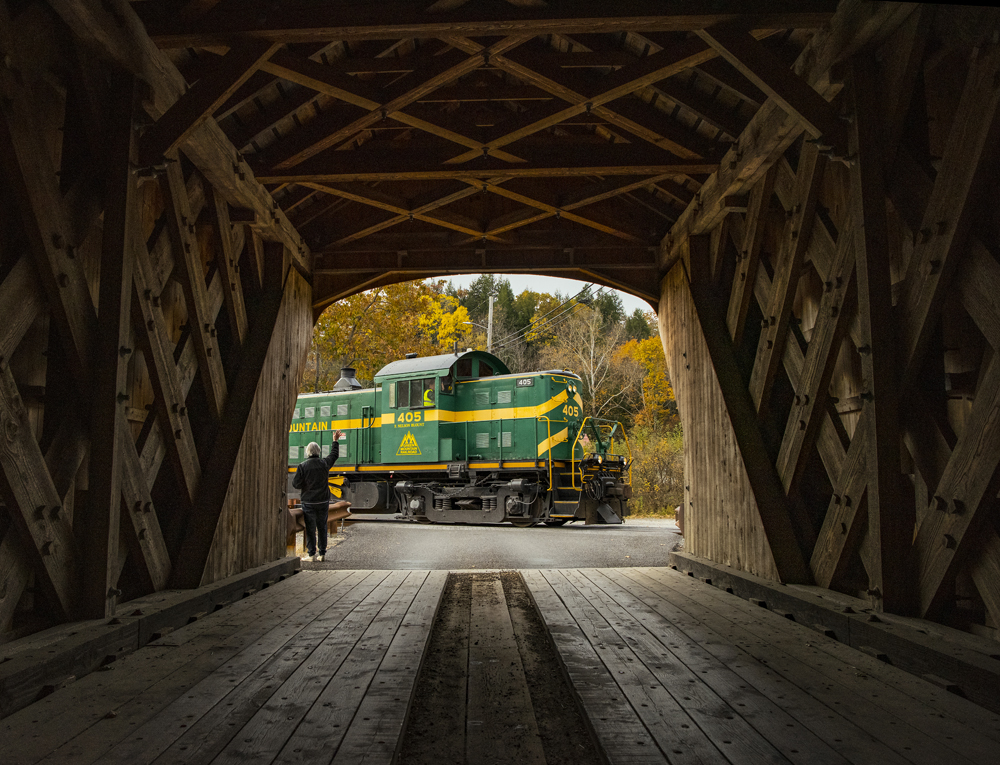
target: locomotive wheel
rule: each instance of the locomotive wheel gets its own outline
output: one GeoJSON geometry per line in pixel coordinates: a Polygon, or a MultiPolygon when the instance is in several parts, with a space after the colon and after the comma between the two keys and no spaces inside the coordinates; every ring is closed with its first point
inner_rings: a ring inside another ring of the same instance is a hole
{"type": "Polygon", "coordinates": [[[544,521],[544,525],[552,527],[557,527],[565,525],[571,519],[553,519],[544,521]]]}
{"type": "Polygon", "coordinates": [[[511,519],[511,524],[519,528],[528,528],[536,525],[539,522],[535,519],[511,519]]]}

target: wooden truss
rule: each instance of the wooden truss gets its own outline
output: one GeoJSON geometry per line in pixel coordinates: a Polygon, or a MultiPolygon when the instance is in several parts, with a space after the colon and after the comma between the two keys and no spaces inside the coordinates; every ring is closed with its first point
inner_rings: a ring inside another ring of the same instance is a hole
{"type": "Polygon", "coordinates": [[[705,32],[707,39],[770,96],[740,138],[741,155],[732,149],[663,242],[662,264],[678,263],[666,282],[660,312],[687,439],[703,439],[708,453],[690,476],[689,551],[790,581],[810,582],[868,596],[876,608],[979,625],[990,635],[1000,622],[997,496],[1000,491],[999,363],[1000,327],[998,244],[987,189],[996,177],[1000,54],[996,41],[1000,18],[994,11],[967,11],[977,28],[976,38],[950,39],[947,32],[958,17],[943,9],[875,7],[849,15],[844,3],[832,25],[852,29],[857,53],[840,65],[836,40],[819,32],[793,68],[822,95],[838,98],[844,134],[840,148],[815,139],[828,105],[809,115],[811,96],[791,105],[799,86],[778,90],[779,75],[748,54],[749,39],[705,32]],[[935,86],[945,62],[961,61],[959,86],[946,94],[935,86]],[[743,213],[727,207],[734,194],[746,200],[743,213]],[[674,313],[698,317],[694,327],[678,322],[674,313]],[[742,528],[738,535],[721,533],[726,524],[742,528]]]}
{"type": "Polygon", "coordinates": [[[242,2],[133,4],[150,35],[188,77],[192,87],[144,137],[141,154],[153,163],[189,131],[212,115],[320,259],[313,288],[315,309],[374,283],[505,266],[530,270],[536,257],[545,261],[538,269],[625,288],[657,303],[655,249],[765,98],[779,92],[791,113],[808,116],[812,130],[838,146],[844,129],[825,100],[782,64],[789,29],[818,27],[831,18],[833,3],[769,3],[747,28],[737,3],[716,4],[709,15],[695,4],[681,4],[666,15],[658,3],[631,4],[626,17],[600,3],[578,3],[565,11],[500,3],[486,10],[477,3],[395,3],[391,19],[366,8],[286,4],[280,14],[246,11],[242,2]],[[728,62],[729,52],[706,29],[712,29],[765,64],[748,73],[728,62]],[[247,37],[253,44],[233,45],[233,35],[247,37]]]}
{"type": "MultiPolygon", "coordinates": [[[[0,413],[7,444],[0,452],[0,570],[4,575],[0,631],[25,618],[24,630],[44,625],[44,620],[107,616],[123,600],[170,586],[189,587],[271,559],[284,550],[277,518],[269,511],[260,540],[217,540],[221,523],[232,515],[231,476],[262,464],[243,439],[256,421],[251,412],[267,360],[287,378],[293,364],[267,356],[283,312],[298,312],[302,347],[308,340],[308,290],[295,269],[308,273],[308,250],[265,190],[248,176],[212,120],[179,118],[182,86],[161,54],[97,3],[53,3],[56,13],[26,11],[15,17],[0,2],[0,48],[7,63],[0,77],[0,167],[5,215],[0,236],[0,309],[4,318],[0,348],[0,413]],[[40,34],[71,38],[82,70],[55,92],[50,87],[55,75],[24,54],[16,39],[37,39],[40,34]],[[267,212],[267,221],[232,224],[231,209],[267,212]],[[154,140],[163,150],[154,161],[143,161],[143,147],[154,140]],[[240,563],[232,555],[255,544],[260,548],[240,563]],[[294,304],[290,273],[304,300],[294,304]],[[87,47],[94,39],[107,46],[104,52],[87,47]]],[[[281,454],[263,458],[274,478],[265,482],[273,507],[283,487],[281,454]]],[[[292,379],[275,388],[287,410],[296,395],[292,379]]]]}

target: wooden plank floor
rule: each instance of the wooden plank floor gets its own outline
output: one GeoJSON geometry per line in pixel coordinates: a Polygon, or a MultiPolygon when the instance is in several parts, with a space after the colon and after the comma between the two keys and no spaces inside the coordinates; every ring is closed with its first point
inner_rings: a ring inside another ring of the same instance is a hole
{"type": "Polygon", "coordinates": [[[856,763],[949,765],[1000,761],[1000,720],[995,714],[803,626],[670,569],[528,570],[522,573],[610,763],[856,763]]]}
{"type": "Polygon", "coordinates": [[[304,572],[172,633],[111,665],[112,671],[94,673],[0,721],[0,760],[6,765],[26,763],[108,763],[285,762],[390,763],[396,747],[447,574],[423,571],[311,571],[304,572]]]}
{"type": "Polygon", "coordinates": [[[0,721],[0,763],[15,765],[34,763],[393,763],[445,763],[544,765],[600,761],[587,732],[588,723],[608,763],[777,763],[905,765],[1000,762],[1000,718],[991,712],[805,627],[668,568],[531,570],[515,574],[452,575],[444,571],[306,571],[176,631],[0,721]],[[572,734],[559,736],[566,710],[575,708],[573,695],[584,712],[572,734]],[[560,683],[560,661],[574,691],[560,683]]]}

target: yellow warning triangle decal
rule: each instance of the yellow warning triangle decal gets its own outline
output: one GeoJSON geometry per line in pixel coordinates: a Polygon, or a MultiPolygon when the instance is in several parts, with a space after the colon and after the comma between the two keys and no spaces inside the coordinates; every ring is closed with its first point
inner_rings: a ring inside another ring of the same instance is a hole
{"type": "Polygon", "coordinates": [[[421,453],[419,446],[411,431],[408,431],[401,443],[396,453],[396,456],[419,456],[421,453]]]}

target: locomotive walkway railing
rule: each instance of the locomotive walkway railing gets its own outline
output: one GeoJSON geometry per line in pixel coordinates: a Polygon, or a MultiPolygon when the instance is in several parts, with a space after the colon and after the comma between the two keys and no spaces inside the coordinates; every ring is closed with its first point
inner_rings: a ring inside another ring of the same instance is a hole
{"type": "Polygon", "coordinates": [[[591,431],[594,435],[598,446],[603,455],[627,456],[627,483],[631,485],[632,452],[624,428],[619,421],[603,420],[586,416],[579,429],[571,450],[571,488],[583,490],[584,475],[583,459],[576,460],[576,448],[580,443],[581,438],[585,436],[588,423],[591,431]],[[626,449],[626,455],[614,455],[615,434],[619,432],[626,449]],[[579,465],[580,487],[576,483],[578,461],[579,465]],[[602,438],[602,431],[606,432],[606,438],[602,438]]]}

